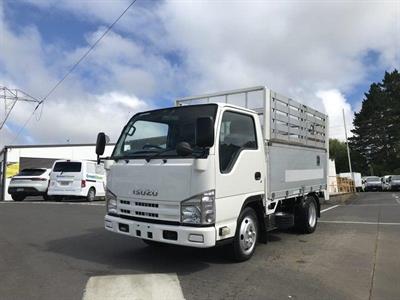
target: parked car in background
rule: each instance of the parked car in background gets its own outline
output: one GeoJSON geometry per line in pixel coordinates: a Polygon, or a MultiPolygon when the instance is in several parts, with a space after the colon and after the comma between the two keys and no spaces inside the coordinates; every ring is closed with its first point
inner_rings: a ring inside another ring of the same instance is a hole
{"type": "Polygon", "coordinates": [[[383,176],[381,180],[382,182],[382,190],[384,191],[388,191],[390,190],[389,185],[389,177],[392,175],[386,175],[384,176],[383,176]]]}
{"type": "Polygon", "coordinates": [[[383,189],[389,191],[393,191],[400,190],[400,175],[388,175],[383,177],[383,189]]]}
{"type": "Polygon", "coordinates": [[[105,193],[104,189],[105,173],[104,167],[102,164],[98,165],[92,161],[78,160],[59,160],[54,163],[51,174],[48,195],[58,201],[65,197],[85,197],[90,202],[94,200],[98,197],[104,197],[105,193]]]}
{"type": "Polygon", "coordinates": [[[48,200],[47,192],[49,184],[49,179],[50,169],[40,168],[32,168],[30,169],[24,169],[18,174],[14,176],[11,180],[8,188],[8,192],[11,196],[14,201],[22,201],[28,196],[43,196],[44,200],[48,200]]]}
{"type": "Polygon", "coordinates": [[[371,191],[382,191],[382,181],[380,177],[374,176],[366,176],[368,177],[363,177],[362,182],[362,189],[364,192],[371,191]]]}

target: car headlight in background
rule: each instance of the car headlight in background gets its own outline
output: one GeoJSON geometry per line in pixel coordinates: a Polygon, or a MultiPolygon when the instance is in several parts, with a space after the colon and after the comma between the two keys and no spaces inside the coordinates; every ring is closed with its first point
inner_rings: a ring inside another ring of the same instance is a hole
{"type": "Polygon", "coordinates": [[[117,214],[117,199],[116,195],[112,193],[112,192],[107,189],[106,192],[106,196],[105,194],[106,200],[106,205],[107,213],[110,214],[117,214]]]}
{"type": "Polygon", "coordinates": [[[203,225],[215,223],[215,190],[208,191],[181,202],[181,222],[187,224],[203,224],[203,225]]]}

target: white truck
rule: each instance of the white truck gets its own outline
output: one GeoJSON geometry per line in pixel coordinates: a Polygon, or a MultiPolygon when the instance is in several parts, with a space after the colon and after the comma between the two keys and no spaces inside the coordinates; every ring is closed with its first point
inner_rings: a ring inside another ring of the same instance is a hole
{"type": "MultiPolygon", "coordinates": [[[[132,117],[123,129],[111,157],[103,158],[107,175],[105,228],[112,232],[142,239],[148,244],[165,243],[202,248],[231,243],[234,258],[239,261],[247,260],[253,255],[257,241],[266,243],[268,230],[293,227],[303,233],[314,233],[320,213],[319,196],[326,192],[327,186],[328,136],[328,119],[326,115],[272,91],[265,87],[257,87],[184,98],[176,101],[176,107],[155,110],[139,113],[132,117]]],[[[98,133],[96,151],[99,163],[108,137],[104,133],[98,133]]]]}

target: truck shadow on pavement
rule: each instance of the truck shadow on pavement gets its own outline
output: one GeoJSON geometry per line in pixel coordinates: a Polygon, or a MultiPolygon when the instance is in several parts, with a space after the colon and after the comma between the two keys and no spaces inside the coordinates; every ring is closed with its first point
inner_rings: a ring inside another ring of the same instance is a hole
{"type": "MultiPolygon", "coordinates": [[[[213,264],[231,264],[235,262],[231,258],[229,245],[220,246],[213,248],[203,249],[186,247],[171,245],[149,246],[140,240],[124,236],[120,236],[107,232],[103,228],[91,229],[85,234],[54,240],[47,242],[44,250],[77,260],[85,261],[90,264],[90,275],[98,274],[118,274],[125,270],[129,270],[133,273],[176,273],[180,275],[190,274],[207,268],[213,264]],[[103,266],[107,266],[106,270],[103,266]]],[[[276,234],[269,234],[268,239],[268,243],[281,240],[276,234]]],[[[259,243],[258,248],[259,252],[263,251],[267,245],[259,243]]],[[[85,264],[77,264],[85,270],[86,269],[85,264]]],[[[257,250],[252,260],[257,259],[257,250]]]]}

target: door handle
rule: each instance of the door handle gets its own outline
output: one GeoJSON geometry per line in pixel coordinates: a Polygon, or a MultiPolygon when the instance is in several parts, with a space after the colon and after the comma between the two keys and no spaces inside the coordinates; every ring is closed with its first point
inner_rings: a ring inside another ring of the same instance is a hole
{"type": "Polygon", "coordinates": [[[256,180],[260,180],[261,178],[261,172],[256,172],[254,177],[255,179],[256,180]]]}

